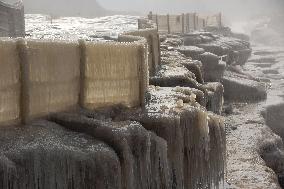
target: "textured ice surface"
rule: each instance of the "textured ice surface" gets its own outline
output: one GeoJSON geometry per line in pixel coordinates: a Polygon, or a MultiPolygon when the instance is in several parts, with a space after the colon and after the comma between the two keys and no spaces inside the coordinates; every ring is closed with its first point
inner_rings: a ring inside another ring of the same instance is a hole
{"type": "Polygon", "coordinates": [[[1,74],[0,89],[2,93],[0,101],[1,107],[1,116],[0,121],[1,125],[11,121],[15,121],[20,118],[25,122],[39,117],[46,116],[50,113],[63,111],[71,109],[79,105],[79,96],[80,98],[80,104],[86,108],[93,108],[112,105],[123,104],[129,107],[135,107],[144,103],[144,94],[148,86],[148,57],[146,39],[136,36],[128,36],[134,41],[121,43],[117,42],[84,42],[84,40],[69,40],[47,39],[19,39],[15,42],[10,39],[1,39],[1,74]]]}
{"type": "Polygon", "coordinates": [[[195,75],[196,81],[200,83],[201,84],[204,82],[203,77],[204,74],[202,72],[202,63],[198,61],[195,61],[190,58],[186,57],[182,54],[180,52],[174,51],[162,51],[161,54],[161,63],[166,65],[179,66],[183,66],[186,68],[195,75]]]}
{"type": "MultiPolygon", "coordinates": [[[[82,119],[72,115],[65,117],[55,117],[53,120],[67,128],[87,133],[97,139],[103,140],[114,149],[119,158],[121,169],[121,186],[125,188],[171,188],[175,189],[192,188],[218,188],[218,184],[223,181],[224,171],[224,152],[225,144],[222,121],[217,115],[209,115],[205,108],[200,105],[204,102],[204,94],[199,90],[179,87],[171,88],[151,87],[149,95],[149,102],[142,113],[142,118],[134,117],[143,124],[135,122],[125,122],[99,121],[92,117],[82,119]],[[145,129],[153,130],[155,134],[149,132],[145,129]],[[169,150],[166,149],[165,139],[169,150]]],[[[123,45],[117,45],[115,51],[111,51],[116,47],[103,47],[108,44],[104,44],[98,48],[94,48],[91,56],[87,56],[86,61],[94,61],[103,60],[107,62],[95,68],[93,64],[87,64],[86,68],[90,70],[85,79],[99,78],[103,85],[97,88],[106,88],[110,91],[102,92],[112,97],[113,93],[126,94],[125,91],[113,91],[116,85],[105,85],[110,78],[114,80],[128,78],[133,82],[137,82],[133,76],[138,68],[135,63],[137,58],[143,57],[133,49],[137,56],[132,59],[125,54],[123,45]],[[115,61],[109,54],[116,54],[119,58],[120,67],[110,65],[115,61]],[[127,74],[117,74],[124,66],[125,61],[132,66],[126,66],[132,69],[125,69],[127,74]],[[111,74],[107,75],[105,73],[112,69],[111,74]],[[127,61],[123,60],[126,56],[127,61]]],[[[83,38],[91,41],[90,32],[95,28],[87,27],[94,23],[94,19],[68,18],[53,19],[48,21],[41,15],[32,21],[40,25],[29,30],[31,38],[54,38],[63,39],[67,37],[72,39],[83,38]],[[81,30],[79,25],[86,26],[81,30]]],[[[169,65],[177,69],[173,72],[165,70],[164,76],[174,76],[182,71],[195,81],[195,75],[184,67],[180,66],[169,65]]],[[[107,35],[105,22],[120,16],[112,17],[100,18],[97,24],[101,26],[104,31],[95,31],[91,34],[96,35],[100,32],[107,35]]],[[[119,179],[119,171],[115,172],[118,176],[113,176],[111,168],[103,166],[102,170],[111,170],[107,172],[103,183],[108,183],[107,179],[119,179]]],[[[137,86],[131,84],[126,87],[129,94],[136,93],[137,86]]],[[[116,33],[112,33],[107,36],[115,37],[120,31],[125,30],[117,26],[116,33]]],[[[109,188],[121,188],[114,180],[114,185],[110,184],[109,188]]],[[[81,180],[73,181],[71,175],[71,185],[80,184],[81,180]]],[[[168,42],[178,44],[182,41],[177,39],[168,42]]],[[[39,177],[45,178],[43,170],[39,177]]],[[[94,47],[91,45],[86,47],[86,54],[88,54],[88,47],[94,47]]],[[[89,182],[96,181],[100,182],[92,177],[89,182]]],[[[22,179],[23,183],[32,178],[22,179]]],[[[127,19],[119,20],[119,25],[127,19]]],[[[133,19],[129,24],[135,26],[133,19]]],[[[200,70],[194,72],[201,76],[200,70]]],[[[42,170],[36,167],[33,171],[42,170]]],[[[103,184],[100,188],[107,188],[103,184]]],[[[51,169],[50,173],[57,172],[51,169]]],[[[81,172],[75,169],[76,174],[81,172]]],[[[66,166],[73,165],[68,162],[66,166]]],[[[102,98],[104,103],[107,98],[102,98]]],[[[31,24],[30,28],[37,24],[31,24]]],[[[10,171],[4,171],[5,175],[10,171]]],[[[55,178],[51,177],[52,183],[55,178]]],[[[34,180],[29,183],[34,184],[34,180]]]]}
{"type": "Polygon", "coordinates": [[[0,43],[0,86],[0,125],[4,124],[13,123],[19,121],[20,111],[20,73],[19,75],[20,66],[18,63],[18,58],[16,48],[16,43],[14,40],[10,40],[1,40],[0,43]]]}
{"type": "Polygon", "coordinates": [[[121,169],[118,156],[113,149],[103,142],[86,135],[68,131],[53,123],[45,121],[40,121],[24,128],[18,128],[10,127],[1,129],[0,138],[0,149],[1,153],[0,158],[0,188],[5,189],[54,189],[58,188],[63,189],[68,189],[72,188],[77,189],[106,188],[111,189],[121,189],[121,169]]]}
{"type": "Polygon", "coordinates": [[[88,108],[94,108],[102,106],[109,106],[121,103],[127,106],[133,107],[140,105],[140,84],[142,75],[141,70],[141,65],[144,63],[142,51],[144,47],[138,44],[114,43],[90,43],[86,43],[86,48],[85,52],[86,58],[86,63],[84,72],[85,74],[85,87],[84,91],[85,99],[84,106],[88,108]]]}
{"type": "Polygon", "coordinates": [[[80,69],[80,55],[79,44],[76,42],[66,42],[62,41],[58,42],[54,41],[43,41],[29,40],[27,43],[27,59],[22,63],[26,64],[28,76],[26,74],[27,80],[27,99],[28,105],[28,114],[29,118],[44,116],[49,113],[67,110],[78,105],[80,87],[79,89],[80,69]]]}
{"type": "Polygon", "coordinates": [[[73,114],[59,114],[52,116],[52,120],[71,130],[87,133],[92,136],[105,142],[113,148],[118,155],[120,160],[122,177],[121,181],[123,189],[143,189],[147,188],[160,189],[162,188],[169,189],[169,173],[167,159],[167,146],[165,141],[145,129],[141,124],[132,121],[116,122],[96,119],[98,116],[92,117],[91,115],[85,116],[73,114]]]}
{"type": "Polygon", "coordinates": [[[159,34],[158,34],[156,29],[155,28],[153,29],[146,29],[128,32],[125,32],[124,35],[128,35],[144,37],[147,41],[149,54],[148,55],[148,61],[149,71],[150,75],[153,75],[155,72],[160,63],[160,49],[159,34]]]}
{"type": "Polygon", "coordinates": [[[90,19],[77,17],[72,17],[52,18],[48,15],[26,14],[26,33],[27,37],[39,39],[47,38],[66,39],[75,39],[82,38],[94,41],[99,40],[103,40],[102,36],[109,36],[107,37],[117,38],[118,35],[126,31],[137,30],[138,26],[138,16],[124,16],[120,15],[103,17],[90,19]]]}
{"type": "Polygon", "coordinates": [[[177,88],[165,87],[157,87],[151,86],[148,99],[150,103],[146,105],[144,114],[143,112],[140,117],[136,115],[131,119],[140,121],[145,128],[154,132],[159,136],[166,140],[168,144],[168,150],[169,166],[171,170],[171,187],[176,189],[185,188],[219,188],[219,183],[223,183],[224,170],[225,148],[225,137],[223,121],[217,115],[208,115],[205,109],[198,104],[195,99],[196,95],[194,90],[191,91],[186,88],[176,87],[177,88]]]}

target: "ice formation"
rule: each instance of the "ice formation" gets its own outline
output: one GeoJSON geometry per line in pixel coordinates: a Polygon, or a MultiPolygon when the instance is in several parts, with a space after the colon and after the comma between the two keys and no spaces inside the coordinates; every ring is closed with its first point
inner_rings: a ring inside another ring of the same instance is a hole
{"type": "Polygon", "coordinates": [[[116,153],[110,146],[103,142],[86,135],[69,131],[52,122],[44,121],[39,121],[23,128],[2,128],[0,146],[1,151],[0,160],[0,188],[15,189],[39,189],[54,189],[58,188],[62,189],[75,188],[98,188],[121,189],[121,169],[119,159],[116,153]]]}
{"type": "Polygon", "coordinates": [[[24,48],[21,52],[25,54],[22,55],[23,58],[21,63],[24,67],[22,79],[26,88],[23,92],[26,98],[27,107],[27,117],[31,119],[47,115],[48,113],[62,111],[76,107],[78,103],[79,94],[80,64],[80,51],[78,42],[65,42],[29,40],[25,42],[25,46],[20,46],[24,48]]]}
{"type": "MultiPolygon", "coordinates": [[[[146,28],[136,31],[128,31],[119,35],[114,39],[108,38],[108,42],[96,42],[88,37],[86,41],[78,38],[85,38],[82,34],[88,26],[76,34],[72,41],[37,40],[31,39],[10,42],[7,51],[3,49],[7,42],[1,39],[0,46],[3,56],[15,54],[15,65],[19,70],[11,80],[15,83],[19,83],[19,103],[14,106],[19,109],[17,118],[26,121],[38,117],[46,118],[50,121],[42,121],[26,125],[22,133],[15,128],[11,128],[10,137],[4,138],[9,142],[0,149],[4,152],[0,162],[0,174],[4,175],[0,183],[4,187],[65,188],[109,188],[138,189],[151,188],[155,189],[218,188],[223,187],[225,154],[225,137],[223,121],[217,114],[221,113],[223,102],[223,86],[219,83],[206,83],[204,79],[206,61],[200,62],[185,56],[177,50],[183,43],[183,39],[177,35],[159,36],[155,28],[146,28]],[[21,177],[23,171],[28,171],[28,176],[21,177]],[[156,85],[148,87],[150,70],[150,83],[156,85]],[[13,143],[15,134],[19,138],[13,143]],[[56,163],[52,163],[55,159],[59,159],[56,163]],[[65,142],[71,140],[71,145],[65,142]]],[[[60,39],[72,38],[74,27],[82,22],[93,22],[93,19],[87,20],[72,18],[61,18],[38,26],[28,24],[28,33],[34,30],[30,37],[53,38],[58,35],[60,39]],[[71,26],[70,21],[76,23],[70,28],[72,35],[64,33],[66,25],[71,26]],[[63,25],[56,23],[63,21],[63,25]],[[47,34],[43,34],[45,29],[47,34]]],[[[1,124],[15,119],[16,115],[11,114],[11,118],[5,119],[0,117],[1,124]]],[[[214,66],[221,62],[214,55],[214,66]]],[[[0,90],[4,90],[7,86],[1,82],[0,90]]],[[[3,66],[6,72],[12,70],[3,66]]],[[[37,15],[38,20],[44,18],[37,15]]],[[[2,100],[1,105],[7,103],[2,100]]],[[[107,20],[112,18],[101,18],[107,20]]],[[[7,64],[5,59],[3,65],[7,64]]]]}
{"type": "Polygon", "coordinates": [[[161,139],[152,133],[146,130],[143,126],[136,122],[125,121],[123,122],[109,122],[72,114],[58,114],[51,117],[51,120],[69,129],[89,134],[95,138],[104,141],[114,149],[120,159],[122,176],[121,181],[122,188],[129,189],[135,188],[139,189],[150,188],[169,188],[169,173],[167,159],[167,146],[164,140],[161,139]]]}
{"type": "Polygon", "coordinates": [[[101,106],[111,105],[119,103],[122,103],[128,106],[140,106],[140,79],[142,75],[140,66],[143,62],[144,55],[139,54],[140,50],[138,49],[144,47],[140,45],[133,45],[109,43],[86,43],[86,50],[85,55],[86,55],[85,78],[85,106],[89,108],[93,108],[101,106]]]}
{"type": "Polygon", "coordinates": [[[0,100],[0,123],[5,124],[18,123],[20,118],[20,76],[19,72],[20,70],[20,66],[18,63],[18,59],[16,41],[10,39],[0,40],[0,56],[1,60],[0,67],[1,65],[0,74],[0,93],[1,91],[0,100]]]}
{"type": "Polygon", "coordinates": [[[224,167],[222,163],[225,158],[225,136],[223,122],[220,118],[213,114],[208,115],[205,109],[201,107],[198,103],[189,101],[194,94],[193,91],[190,95],[186,90],[162,87],[158,89],[151,87],[150,89],[151,103],[146,108],[145,113],[142,113],[138,116],[134,114],[133,119],[141,122],[144,127],[154,132],[159,136],[166,140],[168,145],[168,154],[172,188],[219,188],[219,184],[223,182],[224,167]],[[187,101],[181,106],[182,99],[190,99],[187,101]],[[215,145],[219,145],[216,149],[215,145]],[[214,170],[210,168],[214,166],[214,170]],[[221,162],[219,164],[215,162],[221,162]]]}

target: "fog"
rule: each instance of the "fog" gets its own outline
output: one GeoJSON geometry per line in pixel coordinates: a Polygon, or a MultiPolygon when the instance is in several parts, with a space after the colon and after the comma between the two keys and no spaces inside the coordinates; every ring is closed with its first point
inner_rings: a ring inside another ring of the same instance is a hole
{"type": "MultiPolygon", "coordinates": [[[[59,9],[72,12],[72,8],[74,13],[84,14],[84,11],[91,12],[92,10],[96,10],[103,7],[108,10],[117,11],[130,12],[134,12],[144,14],[150,11],[161,13],[171,13],[190,12],[194,11],[199,12],[216,12],[220,11],[232,19],[240,19],[255,15],[262,14],[267,14],[279,12],[284,12],[284,0],[153,0],[85,0],[79,0],[81,1],[73,0],[23,0],[24,4],[25,4],[28,11],[33,10],[33,11],[42,9],[46,10],[48,9],[53,10],[59,9]],[[82,12],[78,12],[79,9],[82,12]]],[[[0,0],[9,3],[14,3],[22,0],[0,0]]],[[[93,11],[94,16],[97,13],[93,11]]]]}
{"type": "Polygon", "coordinates": [[[192,12],[194,11],[199,12],[212,13],[221,11],[231,20],[239,20],[253,16],[275,13],[276,12],[283,12],[284,8],[284,0],[154,0],[156,1],[150,0],[97,0],[103,6],[113,10],[129,10],[144,13],[146,13],[151,10],[154,12],[163,13],[169,13],[192,12]]]}
{"type": "Polygon", "coordinates": [[[211,14],[215,14],[222,11],[223,19],[223,24],[231,27],[233,31],[245,33],[250,34],[254,30],[256,26],[261,25],[267,25],[267,20],[273,20],[269,27],[276,27],[280,32],[284,31],[282,24],[279,24],[284,22],[284,0],[154,0],[156,1],[150,0],[99,0],[97,2],[108,9],[115,10],[133,11],[138,12],[143,15],[146,15],[149,11],[153,11],[153,13],[158,13],[167,14],[165,13],[173,14],[177,13],[178,14],[190,12],[204,13],[211,14]],[[265,21],[266,23],[262,23],[265,21]]]}
{"type": "MultiPolygon", "coordinates": [[[[284,0],[79,0],[81,1],[73,0],[23,0],[27,12],[31,12],[33,13],[43,11],[44,13],[59,14],[75,15],[92,16],[98,16],[119,13],[127,13],[144,15],[150,11],[161,13],[170,13],[193,12],[215,13],[221,11],[231,21],[247,19],[255,16],[279,13],[284,12],[284,0]]],[[[1,0],[12,3],[20,0],[1,0]]]]}

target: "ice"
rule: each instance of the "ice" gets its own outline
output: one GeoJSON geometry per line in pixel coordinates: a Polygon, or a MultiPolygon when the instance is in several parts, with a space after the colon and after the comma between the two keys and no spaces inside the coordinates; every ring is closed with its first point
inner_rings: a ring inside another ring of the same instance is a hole
{"type": "Polygon", "coordinates": [[[134,31],[126,32],[122,35],[127,35],[144,37],[147,41],[149,52],[148,57],[148,61],[149,71],[150,75],[152,75],[156,72],[157,68],[160,63],[160,48],[159,35],[156,28],[151,28],[149,29],[141,29],[137,31],[134,31]]]}
{"type": "Polygon", "coordinates": [[[5,39],[7,40],[0,40],[0,67],[1,65],[0,74],[0,94],[1,92],[0,99],[0,123],[1,125],[5,124],[18,123],[20,119],[20,66],[18,63],[19,61],[17,51],[16,40],[5,39]]]}
{"type": "Polygon", "coordinates": [[[120,15],[103,17],[90,19],[78,17],[72,17],[52,18],[47,15],[25,14],[26,26],[26,33],[29,38],[44,39],[48,38],[63,39],[84,39],[93,41],[104,40],[103,37],[106,36],[116,38],[118,37],[118,35],[126,31],[135,30],[138,28],[137,16],[128,16],[120,15]]]}
{"type": "Polygon", "coordinates": [[[85,99],[84,106],[91,109],[96,107],[109,106],[117,104],[123,104],[130,107],[134,107],[140,105],[140,93],[141,85],[141,79],[143,73],[140,72],[141,68],[145,62],[144,61],[144,47],[138,44],[122,43],[90,43],[86,43],[86,49],[85,56],[86,54],[85,76],[85,87],[84,91],[85,99]]]}
{"type": "Polygon", "coordinates": [[[1,133],[0,149],[1,153],[0,158],[0,188],[18,189],[22,189],[26,188],[31,189],[53,189],[58,188],[63,189],[78,188],[98,188],[121,189],[121,169],[119,159],[116,153],[110,146],[103,142],[86,135],[69,131],[53,123],[46,121],[40,121],[20,129],[12,127],[6,128],[2,128],[1,133]]]}
{"type": "Polygon", "coordinates": [[[122,177],[121,182],[122,188],[129,189],[134,189],[132,188],[140,189],[149,188],[158,189],[162,188],[169,189],[169,171],[167,161],[167,146],[165,141],[143,128],[139,123],[130,121],[118,122],[111,122],[109,121],[96,119],[96,117],[91,117],[89,114],[89,118],[81,115],[71,114],[59,114],[52,116],[51,120],[69,129],[86,133],[105,142],[113,148],[118,155],[120,160],[122,177]]]}
{"type": "Polygon", "coordinates": [[[79,84],[80,80],[80,51],[78,42],[58,41],[54,41],[46,40],[48,41],[28,40],[23,48],[27,48],[22,52],[26,53],[26,59],[22,60],[25,66],[26,72],[23,78],[26,88],[24,91],[27,105],[26,109],[27,117],[30,119],[36,118],[60,111],[68,110],[77,106],[78,105],[80,88],[79,84]]]}
{"type": "Polygon", "coordinates": [[[135,115],[130,119],[140,121],[145,128],[154,132],[160,137],[166,140],[168,145],[168,159],[171,177],[170,180],[172,188],[217,188],[221,187],[224,177],[225,143],[225,135],[223,121],[219,116],[209,113],[201,106],[196,102],[190,100],[195,93],[194,89],[191,92],[184,87],[171,88],[169,87],[150,87],[150,102],[146,107],[146,111],[139,116],[135,115]]]}

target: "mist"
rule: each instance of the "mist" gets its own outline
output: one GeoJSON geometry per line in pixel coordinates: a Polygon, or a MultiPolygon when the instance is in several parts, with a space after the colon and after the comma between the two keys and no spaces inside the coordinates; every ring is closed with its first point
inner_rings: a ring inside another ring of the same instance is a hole
{"type": "Polygon", "coordinates": [[[262,13],[276,12],[283,11],[284,7],[284,1],[280,0],[174,0],[157,0],[153,1],[149,0],[123,0],[119,1],[113,0],[97,0],[103,6],[113,10],[130,10],[145,13],[151,10],[155,12],[164,13],[176,13],[192,11],[200,12],[213,12],[220,11],[225,13],[230,17],[242,17],[255,14],[262,13]]]}
{"type": "MultiPolygon", "coordinates": [[[[274,25],[278,23],[283,21],[284,7],[284,0],[174,0],[154,0],[156,1],[148,0],[122,0],[118,1],[114,0],[98,0],[99,5],[100,4],[108,9],[115,10],[134,11],[139,13],[142,15],[146,15],[149,11],[153,11],[153,13],[166,14],[178,14],[190,12],[194,12],[208,14],[215,14],[222,11],[223,20],[223,24],[230,27],[233,31],[250,34],[255,27],[261,22],[273,19],[274,25]]],[[[279,31],[283,31],[282,25],[279,31]]]]}
{"type": "MultiPolygon", "coordinates": [[[[126,12],[134,12],[142,14],[145,14],[151,11],[159,13],[170,13],[193,12],[217,12],[222,11],[229,19],[241,19],[260,14],[283,13],[284,9],[284,0],[154,0],[156,1],[148,0],[80,0],[82,1],[70,0],[23,0],[24,3],[28,11],[34,10],[33,11],[42,9],[46,10],[50,9],[51,10],[59,9],[67,11],[72,11],[84,15],[84,11],[89,12],[98,8],[105,8],[106,10],[126,12]]],[[[14,3],[20,0],[1,0],[9,3],[14,3]]],[[[97,12],[93,12],[94,16],[97,12]]]]}
{"type": "MultiPolygon", "coordinates": [[[[130,14],[145,15],[150,11],[157,13],[169,13],[171,14],[185,12],[196,12],[211,13],[222,12],[229,21],[237,21],[247,19],[261,15],[280,13],[284,12],[284,0],[154,0],[156,1],[148,0],[83,0],[79,1],[73,0],[23,0],[27,13],[39,13],[62,14],[62,16],[75,16],[80,15],[88,17],[111,15],[118,13],[125,14],[129,13],[130,14]]],[[[4,0],[4,2],[14,3],[20,0],[4,0]]]]}

